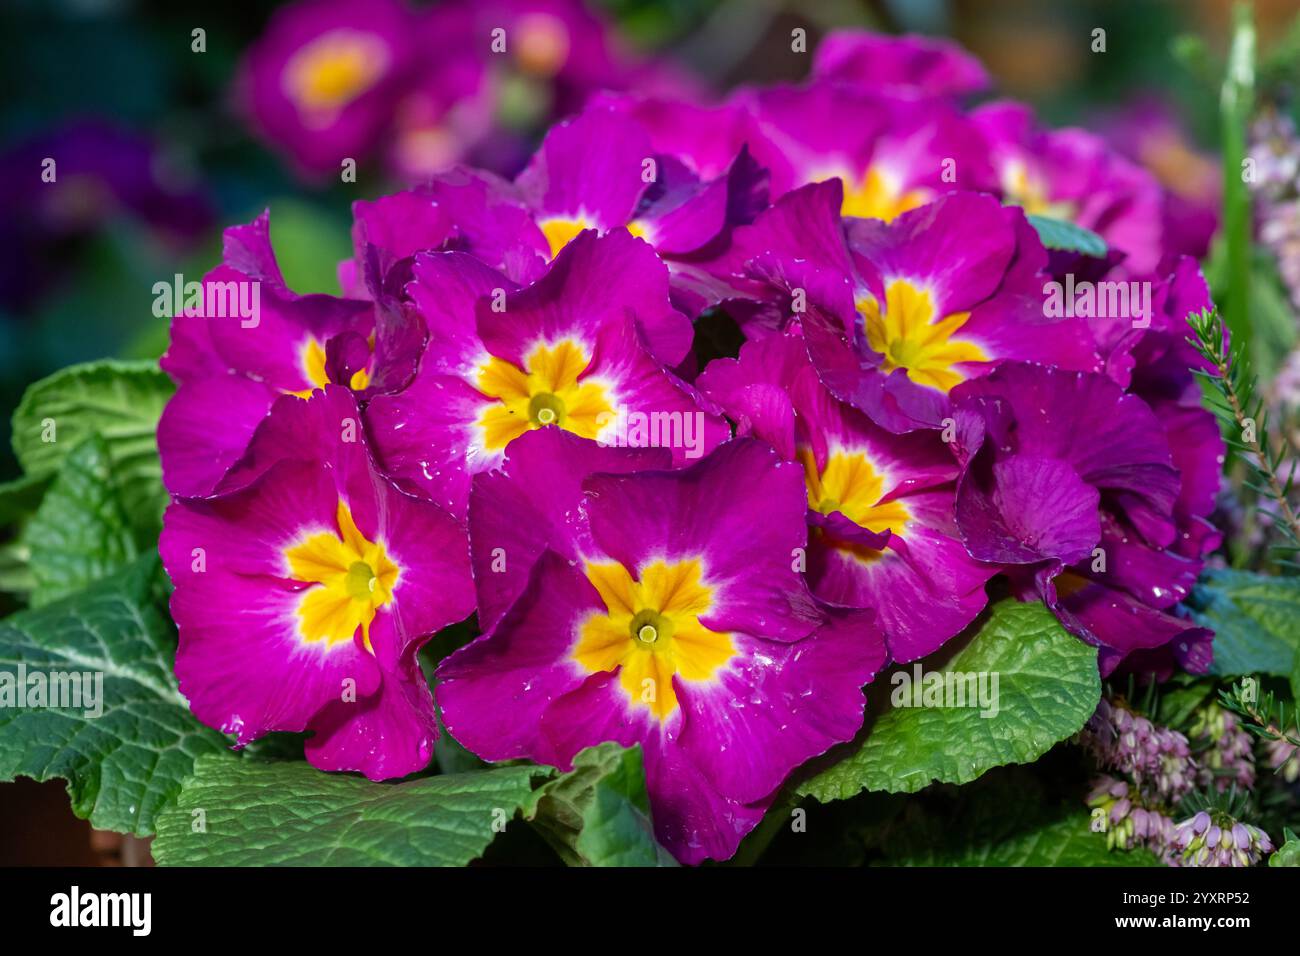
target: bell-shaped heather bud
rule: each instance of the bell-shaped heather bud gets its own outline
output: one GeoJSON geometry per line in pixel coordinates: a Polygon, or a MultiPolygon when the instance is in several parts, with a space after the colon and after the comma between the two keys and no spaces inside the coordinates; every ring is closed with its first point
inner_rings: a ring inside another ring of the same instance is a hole
{"type": "Polygon", "coordinates": [[[1195,816],[1178,824],[1174,831],[1169,863],[1179,866],[1249,866],[1257,863],[1274,848],[1267,834],[1252,825],[1243,823],[1220,811],[1200,811],[1195,816]]]}
{"type": "Polygon", "coordinates": [[[1235,715],[1216,705],[1210,705],[1199,712],[1192,728],[1192,738],[1206,748],[1200,755],[1197,781],[1202,786],[1213,786],[1220,792],[1224,792],[1234,784],[1243,789],[1254,787],[1255,769],[1252,737],[1240,724],[1235,715]]]}
{"type": "Polygon", "coordinates": [[[1300,778],[1300,748],[1284,739],[1266,741],[1265,750],[1268,766],[1276,772],[1286,783],[1293,783],[1300,778]]]}

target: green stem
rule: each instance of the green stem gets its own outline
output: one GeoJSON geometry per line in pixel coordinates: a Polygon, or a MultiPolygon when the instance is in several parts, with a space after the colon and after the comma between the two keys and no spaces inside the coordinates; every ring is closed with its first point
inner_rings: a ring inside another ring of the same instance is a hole
{"type": "Polygon", "coordinates": [[[728,865],[746,867],[756,865],[772,841],[781,830],[790,823],[792,810],[798,802],[793,793],[787,790],[776,799],[760,823],[743,841],[728,865]]]}
{"type": "MultiPolygon", "coordinates": [[[[1300,521],[1286,496],[1284,482],[1272,463],[1281,457],[1275,453],[1269,435],[1263,431],[1262,423],[1256,423],[1257,432],[1254,442],[1247,445],[1255,459],[1255,470],[1263,478],[1269,489],[1270,495],[1277,503],[1282,521],[1286,524],[1293,540],[1300,541],[1300,521]]],[[[1244,439],[1248,417],[1247,410],[1235,387],[1230,365],[1230,355],[1225,351],[1221,351],[1216,360],[1216,369],[1225,401],[1244,439]]]]}
{"type": "Polygon", "coordinates": [[[1247,156],[1247,130],[1254,106],[1255,50],[1255,31],[1251,4],[1244,2],[1234,6],[1234,27],[1224,80],[1221,90],[1221,137],[1223,157],[1223,226],[1228,265],[1225,315],[1235,343],[1247,348],[1252,346],[1250,304],[1252,220],[1250,194],[1243,175],[1243,164],[1247,156]]]}

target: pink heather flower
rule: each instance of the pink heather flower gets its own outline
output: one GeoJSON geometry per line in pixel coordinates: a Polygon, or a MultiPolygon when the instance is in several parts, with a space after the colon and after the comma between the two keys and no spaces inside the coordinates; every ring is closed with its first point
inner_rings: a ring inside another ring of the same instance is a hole
{"type": "Polygon", "coordinates": [[[1293,783],[1300,778],[1300,748],[1284,739],[1265,741],[1265,748],[1269,767],[1276,771],[1280,777],[1288,783],[1293,783]]]}
{"type": "Polygon", "coordinates": [[[1292,120],[1278,109],[1266,109],[1257,119],[1251,131],[1252,140],[1250,154],[1255,163],[1256,174],[1252,187],[1256,195],[1256,211],[1259,239],[1275,256],[1279,272],[1294,304],[1300,308],[1300,162],[1297,158],[1298,137],[1292,120]]]}
{"type": "Polygon", "coordinates": [[[1084,740],[1101,766],[1129,774],[1145,795],[1164,804],[1173,805],[1192,789],[1196,780],[1197,766],[1191,756],[1187,737],[1169,728],[1156,726],[1148,719],[1103,697],[1085,730],[1084,740]]]}
{"type": "Polygon", "coordinates": [[[1200,786],[1214,785],[1219,792],[1227,791],[1233,784],[1242,789],[1251,789],[1255,781],[1255,765],[1252,736],[1239,723],[1235,715],[1216,705],[1210,705],[1200,711],[1191,729],[1192,739],[1198,746],[1206,748],[1200,753],[1198,776],[1200,786]]]}
{"type": "Polygon", "coordinates": [[[1140,846],[1148,847],[1158,854],[1164,855],[1172,841],[1174,830],[1172,821],[1159,811],[1142,805],[1140,797],[1131,793],[1129,784],[1114,777],[1103,775],[1096,778],[1087,799],[1087,805],[1095,810],[1102,810],[1108,848],[1128,851],[1140,846]]]}
{"type": "Polygon", "coordinates": [[[1275,848],[1267,833],[1251,825],[1239,822],[1220,812],[1201,811],[1177,825],[1174,834],[1172,864],[1178,866],[1215,867],[1241,867],[1255,865],[1275,848]]]}

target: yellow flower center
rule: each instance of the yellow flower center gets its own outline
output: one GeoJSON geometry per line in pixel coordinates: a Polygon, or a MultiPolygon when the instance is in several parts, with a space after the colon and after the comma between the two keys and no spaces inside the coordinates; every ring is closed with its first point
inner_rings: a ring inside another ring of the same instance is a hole
{"type": "MultiPolygon", "coordinates": [[[[885,480],[862,452],[838,450],[829,455],[824,469],[819,470],[812,450],[805,446],[797,450],[797,457],[803,467],[810,509],[823,514],[840,513],[860,527],[879,533],[888,530],[900,537],[910,517],[906,507],[898,501],[882,502],[885,480]]],[[[876,560],[881,554],[876,549],[838,541],[835,546],[852,552],[862,561],[876,560]]]]}
{"type": "Polygon", "coordinates": [[[673,713],[678,705],[672,677],[695,682],[711,681],[736,652],[729,634],[712,631],[698,621],[713,605],[713,589],[703,583],[701,560],[689,559],[674,562],[656,561],[643,568],[637,580],[620,564],[615,562],[586,564],[586,574],[601,596],[607,612],[595,612],[584,622],[572,657],[590,672],[608,672],[620,667],[619,680],[633,702],[645,706],[661,721],[673,713]]]}
{"type": "Polygon", "coordinates": [[[1003,167],[1000,179],[1006,202],[1021,206],[1027,214],[1044,216],[1067,221],[1072,219],[1076,211],[1074,204],[1066,201],[1054,202],[1049,199],[1046,184],[1040,179],[1031,175],[1026,165],[1021,160],[1012,160],[1003,167]]]}
{"type": "Polygon", "coordinates": [[[479,370],[477,390],[498,401],[484,410],[478,422],[483,431],[483,447],[493,451],[501,449],[528,430],[555,425],[586,438],[594,439],[602,428],[613,421],[615,413],[604,385],[590,380],[578,381],[591,359],[578,343],[565,339],[551,345],[539,344],[527,355],[523,369],[494,356],[479,370]]]}
{"type": "MultiPolygon", "coordinates": [[[[581,214],[574,217],[551,217],[539,221],[538,225],[548,243],[551,258],[555,257],[569,242],[586,229],[595,228],[595,224],[589,221],[581,214]]],[[[649,228],[639,221],[635,220],[625,225],[628,232],[635,237],[649,239],[649,228]]]]}
{"type": "MultiPolygon", "coordinates": [[[[301,398],[310,398],[315,389],[324,389],[330,382],[326,368],[327,354],[325,349],[315,337],[310,337],[302,347],[300,358],[301,365],[305,375],[312,384],[311,388],[291,392],[301,398]]],[[[354,390],[362,390],[369,385],[369,376],[366,369],[359,369],[351,376],[348,386],[354,390]]]]}
{"type": "Polygon", "coordinates": [[[538,224],[550,247],[550,254],[552,258],[570,241],[583,231],[592,225],[580,216],[575,218],[555,217],[542,220],[538,224]]]}
{"type": "Polygon", "coordinates": [[[338,111],[374,85],[388,69],[389,51],[379,36],[346,28],[340,28],[321,35],[299,49],[286,64],[283,74],[284,91],[309,121],[323,125],[333,120],[338,111]]]}
{"type": "Polygon", "coordinates": [[[284,551],[291,579],[314,585],[305,591],[297,607],[299,638],[309,644],[324,641],[327,649],[352,640],[360,627],[366,649],[372,652],[369,629],[378,609],[391,602],[400,569],[388,556],[383,544],[370,541],[359,531],[346,504],[340,499],[337,511],[337,532],[325,531],[314,534],[284,551]]]}
{"type": "Polygon", "coordinates": [[[926,188],[904,189],[896,177],[883,170],[873,166],[859,179],[845,173],[836,173],[819,178],[839,178],[844,186],[841,215],[862,218],[875,218],[888,222],[905,212],[925,204],[933,198],[932,192],[926,188]]]}
{"type": "Polygon", "coordinates": [[[858,301],[857,307],[864,319],[869,346],[885,357],[881,367],[886,373],[902,367],[911,381],[947,392],[964,379],[965,375],[952,367],[961,363],[988,361],[986,354],[974,343],[953,338],[970,317],[970,312],[955,313],[934,322],[936,311],[930,291],[918,288],[905,280],[897,279],[887,283],[885,308],[882,314],[879,301],[870,293],[858,301]]]}

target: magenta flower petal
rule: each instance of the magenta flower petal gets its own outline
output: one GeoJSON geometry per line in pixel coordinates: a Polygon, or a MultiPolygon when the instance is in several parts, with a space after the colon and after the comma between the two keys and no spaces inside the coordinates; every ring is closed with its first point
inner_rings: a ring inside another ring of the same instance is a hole
{"type": "Polygon", "coordinates": [[[386,275],[393,265],[425,251],[450,250],[465,252],[516,281],[531,281],[540,275],[550,251],[546,241],[514,187],[486,172],[459,168],[442,173],[418,188],[353,204],[355,263],[364,263],[366,247],[372,245],[380,250],[381,271],[386,275]]]}
{"type": "Polygon", "coordinates": [[[434,745],[438,735],[433,699],[426,679],[412,655],[396,672],[383,671],[381,685],[376,692],[358,702],[348,703],[333,700],[315,716],[312,722],[314,733],[305,743],[306,758],[314,767],[360,772],[370,779],[382,780],[405,776],[414,768],[425,768],[432,758],[434,745]]]}
{"type": "Polygon", "coordinates": [[[1157,269],[1164,255],[1162,190],[1154,177],[1110,148],[1101,138],[1077,128],[1046,132],[1037,128],[1029,108],[1017,103],[1000,102],[981,105],[970,116],[981,131],[1001,185],[1004,200],[1023,206],[1026,211],[1071,221],[1098,232],[1110,246],[1126,255],[1120,272],[1132,276],[1148,276],[1157,269]]]}
{"type": "Polygon", "coordinates": [[[531,567],[548,549],[573,562],[597,550],[587,522],[581,519],[587,505],[582,483],[593,473],[628,473],[669,468],[671,460],[667,450],[651,448],[637,449],[604,447],[558,429],[543,429],[525,434],[512,443],[500,468],[475,477],[469,505],[469,522],[480,628],[490,630],[526,587],[531,567]]]}
{"type": "Polygon", "coordinates": [[[852,738],[861,725],[861,690],[886,662],[887,652],[871,611],[839,609],[812,639],[790,644],[741,635],[741,664],[724,672],[717,683],[703,688],[685,684],[678,690],[684,709],[680,746],[720,791],[749,804],[775,791],[790,769],[830,748],[835,743],[852,738]]]}
{"type": "Polygon", "coordinates": [[[677,744],[677,730],[658,731],[645,713],[629,712],[623,700],[617,679],[611,674],[593,674],[577,689],[561,698],[545,715],[543,728],[544,748],[541,759],[568,768],[572,755],[594,742],[612,739],[626,746],[641,744],[657,839],[681,862],[693,866],[707,859],[724,860],[734,855],[743,837],[759,823],[775,797],[774,793],[749,805],[720,794],[703,768],[677,744]]]}
{"type": "Polygon", "coordinates": [[[699,379],[700,386],[736,420],[740,430],[768,440],[786,459],[802,463],[808,499],[806,519],[813,528],[807,558],[808,577],[816,596],[835,605],[874,609],[886,635],[893,659],[907,661],[930,652],[970,623],[986,603],[984,584],[998,568],[972,560],[961,543],[953,518],[953,493],[958,464],[933,431],[894,435],[874,424],[861,412],[836,400],[825,388],[811,364],[798,325],[785,333],[745,343],[738,358],[713,361],[699,379]]]}
{"type": "Polygon", "coordinates": [[[372,398],[366,410],[367,425],[387,473],[429,495],[459,516],[466,512],[471,476],[498,466],[509,443],[528,431],[552,425],[610,445],[669,448],[677,465],[696,459],[730,435],[725,424],[690,386],[666,370],[646,347],[655,338],[680,358],[692,337],[690,322],[668,304],[667,271],[647,245],[621,232],[599,237],[588,231],[567,245],[538,282],[518,290],[500,274],[462,253],[421,254],[416,260],[412,296],[434,331],[413,384],[400,393],[372,398]]]}
{"type": "Polygon", "coordinates": [[[959,488],[956,516],[969,552],[978,560],[1002,563],[1021,564],[1049,560],[1071,563],[1088,555],[1102,536],[1097,511],[1100,500],[1098,489],[1087,483],[1067,461],[1028,455],[1017,455],[993,463],[988,470],[972,470],[959,488]]]}
{"type": "Polygon", "coordinates": [[[503,309],[495,311],[481,301],[478,308],[480,336],[490,353],[519,365],[524,361],[523,349],[538,337],[550,338],[576,334],[587,334],[614,316],[632,315],[652,354],[668,367],[678,366],[690,348],[694,332],[688,319],[669,305],[667,270],[648,245],[620,230],[599,238],[591,232],[579,236],[566,245],[543,278],[510,298],[503,309]]]}
{"type": "Polygon", "coordinates": [[[539,726],[546,709],[562,695],[577,688],[588,675],[570,656],[576,621],[601,608],[599,594],[586,578],[555,552],[546,551],[532,567],[528,582],[516,603],[488,634],[445,659],[438,667],[438,697],[446,726],[456,739],[488,761],[535,756],[540,752],[539,726]]]}
{"type": "Polygon", "coordinates": [[[332,387],[306,401],[289,395],[278,401],[231,480],[231,491],[208,498],[177,499],[167,510],[159,551],[176,587],[171,606],[181,636],[176,668],[182,689],[200,720],[235,734],[241,745],[270,731],[320,730],[324,738],[308,747],[308,757],[323,769],[360,770],[375,778],[406,775],[424,767],[436,730],[431,707],[412,684],[415,651],[433,632],[468,615],[473,607],[467,542],[461,526],[435,505],[403,494],[379,475],[366,448],[355,397],[346,388],[332,387]]]}
{"type": "MultiPolygon", "coordinates": [[[[527,757],[567,768],[578,750],[605,740],[642,745],[657,836],[681,860],[729,856],[794,765],[857,733],[865,701],[859,689],[884,665],[886,646],[869,613],[820,607],[794,568],[806,537],[804,492],[797,470],[756,439],[734,439],[689,468],[586,476],[576,501],[558,446],[582,441],[550,430],[520,440],[507,462],[508,476],[487,475],[476,481],[472,521],[476,567],[483,577],[482,555],[528,560],[546,535],[548,546],[532,564],[527,584],[485,635],[440,663],[438,695],[446,725],[456,738],[488,759],[527,757]],[[558,492],[529,495],[538,480],[553,482],[558,492]],[[820,688],[816,704],[808,703],[812,686],[820,688]]],[[[573,471],[580,472],[613,450],[603,449],[573,471]]],[[[492,598],[494,603],[517,589],[511,583],[492,598]]]]}
{"type": "Polygon", "coordinates": [[[858,86],[816,82],[804,87],[778,87],[739,95],[740,101],[749,107],[764,138],[751,141],[750,147],[759,163],[771,169],[774,197],[809,183],[838,179],[844,187],[842,214],[888,221],[951,190],[990,190],[996,181],[974,125],[950,104],[934,99],[895,100],[858,86]]]}
{"type": "MultiPolygon", "coordinates": [[[[584,228],[608,230],[631,223],[648,182],[643,176],[646,160],[653,162],[652,145],[639,124],[629,116],[608,106],[597,106],[551,128],[531,163],[515,181],[522,195],[535,212],[544,233],[552,222],[559,219],[571,224],[567,238],[584,228]]],[[[552,252],[558,252],[561,233],[552,231],[552,252]]]]}
{"type": "Polygon", "coordinates": [[[737,439],[723,445],[705,460],[682,471],[630,475],[596,475],[583,482],[592,534],[598,547],[625,567],[640,567],[651,560],[701,556],[716,594],[715,609],[699,619],[712,630],[756,633],[782,640],[797,640],[816,630],[821,620],[793,564],[806,546],[805,497],[798,469],[781,461],[768,446],[754,440],[737,439]],[[748,500],[764,503],[752,510],[733,505],[738,486],[743,482],[748,500]]]}
{"type": "Polygon", "coordinates": [[[204,378],[182,383],[164,408],[158,427],[158,438],[164,483],[171,493],[186,496],[209,494],[219,480],[242,456],[259,423],[264,419],[276,393],[264,384],[237,375],[204,378]],[[213,428],[214,409],[221,409],[222,427],[213,428]]]}
{"type": "Polygon", "coordinates": [[[1145,604],[1122,591],[1097,582],[1072,577],[1066,582],[1059,581],[1045,596],[1048,605],[1072,632],[1100,648],[1099,665],[1102,677],[1109,676],[1126,658],[1170,647],[1175,648],[1180,657],[1179,664],[1192,673],[1206,673],[1212,658],[1212,649],[1207,645],[1212,633],[1207,629],[1145,604]]]}
{"type": "Polygon", "coordinates": [[[403,386],[411,376],[425,336],[423,320],[406,305],[384,295],[379,302],[314,295],[299,296],[285,287],[270,241],[268,216],[265,212],[252,223],[225,230],[223,264],[203,278],[204,304],[192,315],[186,303],[178,303],[169,347],[159,363],[178,383],[178,392],[159,431],[159,449],[170,492],[188,495],[211,494],[280,395],[308,396],[335,381],[367,396],[403,386]],[[222,436],[211,441],[211,454],[195,449],[195,430],[202,427],[199,405],[204,402],[223,409],[222,436]],[[342,381],[329,375],[347,375],[342,381]]]}
{"type": "MultiPolygon", "coordinates": [[[[1003,562],[1026,566],[1017,576],[1022,596],[1040,595],[1071,632],[1102,649],[1100,667],[1108,675],[1131,655],[1131,666],[1167,672],[1175,659],[1199,673],[1209,666],[1208,633],[1165,611],[1185,595],[1199,571],[1200,519],[1186,514],[1180,502],[1180,482],[1160,419],[1137,395],[1124,393],[1109,378],[1011,362],[953,391],[958,418],[957,451],[965,466],[958,490],[957,521],[973,554],[1000,555],[1003,562]]],[[[1218,450],[1213,440],[1201,452],[1218,450]]]]}
{"type": "Polygon", "coordinates": [[[858,85],[868,89],[903,96],[951,96],[981,92],[989,86],[991,79],[979,61],[956,44],[945,40],[913,35],[895,37],[856,30],[841,29],[832,32],[819,44],[814,57],[813,76],[819,79],[858,85]]]}

